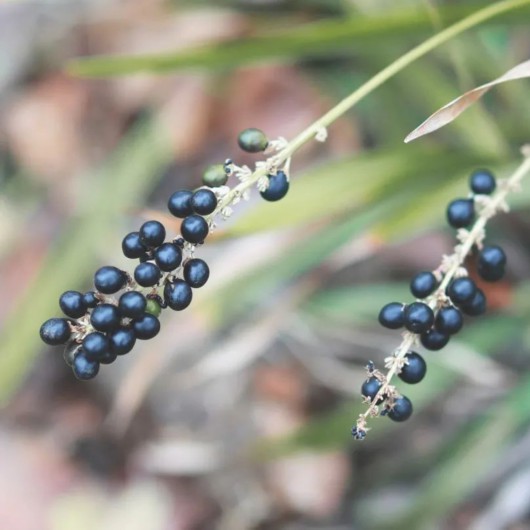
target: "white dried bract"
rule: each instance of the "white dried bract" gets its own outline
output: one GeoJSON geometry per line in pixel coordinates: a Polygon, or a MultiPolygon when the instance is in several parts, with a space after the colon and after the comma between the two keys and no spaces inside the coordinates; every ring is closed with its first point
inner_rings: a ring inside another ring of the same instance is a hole
{"type": "Polygon", "coordinates": [[[328,137],[328,132],[326,127],[320,127],[317,131],[315,135],[315,140],[322,143],[326,141],[328,137]]]}
{"type": "Polygon", "coordinates": [[[271,140],[268,143],[267,147],[264,152],[266,154],[270,154],[274,153],[279,152],[286,148],[288,144],[288,140],[283,137],[278,137],[277,139],[271,140]]]}
{"type": "Polygon", "coordinates": [[[267,190],[269,185],[269,180],[267,176],[263,176],[262,178],[261,176],[257,183],[257,187],[258,191],[262,192],[267,190]]]}
{"type": "Polygon", "coordinates": [[[225,206],[220,212],[220,213],[224,220],[228,219],[233,214],[233,210],[231,207],[225,206]]]}

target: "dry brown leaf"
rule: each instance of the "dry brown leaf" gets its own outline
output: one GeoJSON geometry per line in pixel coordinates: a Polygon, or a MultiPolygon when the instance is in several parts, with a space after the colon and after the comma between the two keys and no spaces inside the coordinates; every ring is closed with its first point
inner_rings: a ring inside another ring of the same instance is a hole
{"type": "Polygon", "coordinates": [[[445,105],[433,114],[405,138],[405,143],[408,143],[416,139],[432,132],[450,123],[469,107],[479,99],[493,87],[508,81],[527,78],[530,77],[530,59],[516,66],[495,80],[480,86],[465,93],[456,99],[445,105]]]}

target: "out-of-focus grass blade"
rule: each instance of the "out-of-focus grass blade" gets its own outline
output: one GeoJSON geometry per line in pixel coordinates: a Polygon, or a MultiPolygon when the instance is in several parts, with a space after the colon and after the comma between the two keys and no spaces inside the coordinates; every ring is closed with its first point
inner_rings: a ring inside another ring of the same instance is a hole
{"type": "MultiPolygon", "coordinates": [[[[75,75],[89,77],[99,77],[116,76],[142,72],[163,73],[192,68],[225,69],[264,60],[277,59],[286,60],[311,56],[320,56],[345,50],[351,55],[351,47],[357,44],[377,45],[390,38],[422,35],[432,32],[432,23],[427,13],[422,10],[414,9],[375,17],[359,17],[315,23],[307,26],[250,38],[217,43],[174,53],[140,56],[104,56],[79,59],[71,62],[68,68],[69,72],[75,75]]],[[[440,11],[446,26],[474,12],[484,5],[475,4],[462,6],[444,6],[440,11]]],[[[494,20],[496,24],[502,21],[512,24],[523,23],[530,10],[526,8],[519,8],[516,13],[504,13],[494,20]]]]}
{"type": "Polygon", "coordinates": [[[70,221],[57,245],[50,249],[47,259],[33,282],[27,286],[26,291],[6,321],[0,339],[0,402],[5,402],[25,374],[34,354],[40,349],[39,327],[44,320],[58,314],[57,300],[60,293],[73,286],[82,284],[97,264],[99,252],[105,248],[109,237],[109,227],[116,226],[116,222],[127,210],[140,203],[162,174],[161,168],[169,162],[172,156],[169,139],[165,137],[160,126],[145,121],[125,137],[120,148],[99,175],[94,175],[86,198],[84,211],[70,221]]]}
{"type": "Polygon", "coordinates": [[[437,187],[442,183],[450,182],[461,168],[471,168],[480,163],[486,163],[483,157],[468,151],[452,151],[436,148],[419,149],[412,151],[403,146],[391,151],[377,151],[312,169],[301,177],[293,179],[290,193],[283,200],[273,204],[265,203],[256,207],[229,230],[227,234],[238,236],[261,231],[295,226],[308,222],[312,222],[355,211],[357,208],[368,207],[396,193],[407,186],[426,186],[437,187]]]}

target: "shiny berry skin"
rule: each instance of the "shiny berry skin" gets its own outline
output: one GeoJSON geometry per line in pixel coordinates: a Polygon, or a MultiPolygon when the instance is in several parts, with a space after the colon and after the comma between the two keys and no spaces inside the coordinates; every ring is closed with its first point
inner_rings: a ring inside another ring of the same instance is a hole
{"type": "Polygon", "coordinates": [[[449,334],[439,331],[433,328],[421,334],[420,340],[422,345],[427,349],[432,351],[436,351],[441,349],[449,343],[450,336],[449,334]]]}
{"type": "Polygon", "coordinates": [[[109,349],[109,341],[107,337],[102,333],[98,332],[92,332],[85,336],[82,343],[83,347],[86,357],[90,360],[94,360],[98,361],[105,356],[109,349]]]}
{"type": "Polygon", "coordinates": [[[85,293],[84,292],[83,299],[85,304],[87,308],[93,308],[97,306],[100,301],[97,296],[97,294],[93,291],[89,291],[85,293]]]}
{"type": "Polygon", "coordinates": [[[450,306],[441,308],[436,315],[435,322],[435,329],[446,334],[455,334],[463,327],[463,317],[461,311],[455,307],[450,306]]]}
{"type": "Polygon", "coordinates": [[[191,303],[193,294],[190,286],[184,281],[180,279],[176,279],[174,282],[166,284],[164,291],[164,299],[171,309],[179,311],[188,307],[191,303]]]}
{"type": "Polygon", "coordinates": [[[193,195],[193,192],[189,190],[179,190],[171,195],[168,201],[168,208],[171,214],[179,218],[184,218],[192,214],[193,210],[191,204],[191,199],[193,195]]]}
{"type": "Polygon", "coordinates": [[[159,221],[151,220],[144,223],[140,228],[139,233],[141,242],[145,247],[152,248],[158,247],[160,245],[164,242],[166,235],[166,231],[163,225],[159,221]]]}
{"type": "Polygon", "coordinates": [[[483,280],[492,282],[500,280],[504,276],[506,261],[506,255],[501,247],[493,245],[483,247],[479,254],[477,269],[480,276],[483,280]]]}
{"type": "Polygon", "coordinates": [[[105,294],[114,294],[123,288],[128,280],[125,272],[113,266],[104,266],[97,270],[94,277],[94,285],[99,292],[105,294]]]}
{"type": "Polygon", "coordinates": [[[104,332],[112,331],[118,328],[120,324],[121,316],[117,307],[111,304],[104,303],[97,306],[92,312],[90,318],[91,324],[96,330],[104,332]]]}
{"type": "Polygon", "coordinates": [[[83,351],[82,346],[78,343],[72,340],[65,348],[63,354],[63,358],[65,362],[69,367],[73,367],[73,363],[76,356],[83,351]]]}
{"type": "Polygon", "coordinates": [[[180,248],[176,245],[172,243],[164,243],[156,249],[154,256],[156,264],[162,271],[169,272],[175,270],[180,264],[182,260],[182,252],[180,248]]]}
{"type": "Polygon", "coordinates": [[[51,318],[42,324],[40,331],[40,336],[43,341],[44,342],[49,345],[56,345],[65,344],[70,339],[71,333],[70,327],[68,321],[63,318],[51,318]]]}
{"type": "MultiPolygon", "coordinates": [[[[370,398],[371,402],[373,400],[381,388],[382,384],[376,377],[370,377],[369,379],[365,380],[361,388],[361,394],[363,397],[370,398]]],[[[384,401],[384,396],[377,401],[377,405],[378,404],[384,401]]]]}
{"type": "Polygon", "coordinates": [[[389,411],[387,416],[392,420],[396,422],[402,422],[407,420],[411,416],[413,411],[413,407],[411,402],[406,396],[402,396],[394,400],[393,407],[389,411]]]}
{"type": "Polygon", "coordinates": [[[436,278],[432,272],[425,271],[417,274],[412,280],[410,284],[410,289],[412,294],[417,298],[421,299],[425,298],[434,292],[438,284],[436,278]]]}
{"type": "Polygon", "coordinates": [[[136,340],[136,336],[134,330],[131,328],[120,328],[115,331],[111,332],[108,336],[109,344],[109,351],[115,355],[124,355],[130,352],[134,347],[136,340]]]}
{"type": "Polygon", "coordinates": [[[161,311],[161,307],[160,305],[155,299],[151,298],[147,298],[147,304],[145,312],[153,315],[157,317],[160,315],[161,311]]]}
{"type": "Polygon", "coordinates": [[[141,318],[134,321],[133,324],[133,328],[137,339],[142,340],[148,340],[156,336],[160,330],[160,323],[157,317],[149,313],[145,313],[141,318]]]}
{"type": "Polygon", "coordinates": [[[260,194],[264,199],[268,201],[273,202],[277,201],[283,198],[287,193],[289,189],[289,182],[286,175],[284,171],[279,171],[274,175],[267,175],[268,179],[268,188],[265,190],[260,192],[260,194]]]}
{"type": "Polygon", "coordinates": [[[495,178],[492,173],[487,170],[482,169],[474,171],[470,178],[470,187],[473,193],[487,195],[492,194],[496,187],[496,182],[495,178]]]}
{"type": "Polygon", "coordinates": [[[414,303],[407,305],[404,310],[404,324],[406,329],[414,333],[421,333],[431,328],[434,322],[434,314],[431,308],[426,304],[422,302],[414,302],[414,303]]]}
{"type": "Polygon", "coordinates": [[[487,306],[487,302],[485,294],[482,290],[477,288],[476,292],[472,300],[466,304],[461,306],[462,310],[466,315],[473,316],[479,316],[485,313],[487,306]]]}
{"type": "Polygon", "coordinates": [[[446,213],[448,222],[453,228],[463,228],[468,226],[472,223],[475,214],[474,209],[474,203],[472,199],[457,199],[448,204],[446,213]]]}
{"type": "Polygon", "coordinates": [[[79,318],[86,313],[87,307],[82,293],[75,291],[67,291],[63,293],[59,299],[59,304],[61,309],[66,316],[73,318],[79,318]]]}
{"type": "Polygon", "coordinates": [[[252,153],[256,153],[261,152],[265,150],[268,144],[268,140],[264,132],[256,128],[249,128],[244,130],[239,134],[238,139],[238,144],[241,149],[247,152],[252,153]]]}
{"type": "Polygon", "coordinates": [[[88,380],[94,378],[98,374],[100,365],[98,361],[89,360],[84,352],[80,352],[74,359],[72,365],[73,372],[76,378],[82,380],[88,380]]]}
{"type": "Polygon", "coordinates": [[[453,303],[457,305],[462,305],[470,302],[473,298],[476,292],[477,288],[474,282],[470,278],[466,277],[454,279],[449,285],[447,289],[447,294],[450,298],[453,303]]]}
{"type": "Polygon", "coordinates": [[[192,208],[195,214],[206,215],[210,214],[215,211],[215,209],[217,206],[217,198],[215,194],[211,190],[202,188],[196,191],[193,195],[191,201],[192,208]]]}
{"type": "Polygon", "coordinates": [[[154,264],[150,262],[145,262],[137,265],[134,271],[134,278],[137,283],[143,287],[148,287],[153,286],[157,284],[161,277],[161,272],[159,268],[154,264]]]}
{"type": "Polygon", "coordinates": [[[415,384],[421,381],[425,376],[427,369],[426,363],[422,356],[415,352],[407,352],[405,358],[408,364],[404,364],[398,376],[403,381],[410,384],[415,384]]]}
{"type": "Polygon", "coordinates": [[[404,324],[404,304],[396,302],[391,302],[393,303],[386,304],[380,311],[378,318],[380,324],[384,327],[391,329],[397,329],[401,328],[404,324]]]}
{"type": "Polygon", "coordinates": [[[194,214],[184,219],[181,225],[181,233],[184,239],[189,242],[195,244],[203,242],[207,236],[209,231],[208,224],[204,218],[198,215],[194,214]]]}
{"type": "Polygon", "coordinates": [[[214,188],[215,187],[219,187],[225,185],[228,179],[228,176],[222,164],[216,164],[208,167],[205,171],[202,178],[204,185],[214,188]]]}
{"type": "Polygon", "coordinates": [[[114,352],[113,354],[109,349],[107,352],[98,359],[99,364],[104,364],[106,365],[111,364],[116,360],[117,356],[114,352]]]}
{"type": "Polygon", "coordinates": [[[145,312],[147,302],[144,295],[136,291],[129,291],[122,294],[119,300],[118,305],[120,312],[123,317],[134,318],[141,318],[145,312]]]}
{"type": "Polygon", "coordinates": [[[127,258],[134,259],[142,257],[145,253],[147,249],[142,243],[140,237],[140,232],[132,232],[127,234],[122,241],[122,249],[123,253],[127,258]]]}
{"type": "Polygon", "coordinates": [[[201,259],[195,258],[187,261],[184,266],[183,273],[184,279],[188,285],[194,288],[199,288],[203,286],[208,280],[210,272],[207,263],[201,259]]]}

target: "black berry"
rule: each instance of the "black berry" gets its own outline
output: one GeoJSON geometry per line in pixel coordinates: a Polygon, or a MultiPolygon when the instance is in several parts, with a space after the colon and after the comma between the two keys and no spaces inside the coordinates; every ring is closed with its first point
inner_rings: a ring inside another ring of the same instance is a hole
{"type": "Polygon", "coordinates": [[[109,341],[107,337],[102,333],[98,332],[92,332],[85,336],[82,343],[85,354],[88,360],[93,360],[100,361],[101,357],[102,359],[109,350],[109,341]]]}
{"type": "Polygon", "coordinates": [[[144,314],[146,307],[147,303],[146,299],[140,292],[134,291],[130,291],[121,295],[118,304],[119,309],[122,316],[130,318],[140,318],[144,314]]]}
{"type": "Polygon", "coordinates": [[[401,328],[404,324],[404,304],[396,302],[391,303],[387,304],[381,309],[379,314],[378,319],[381,325],[389,329],[397,329],[401,328]]]}
{"type": "Polygon", "coordinates": [[[77,354],[73,360],[72,367],[75,377],[81,380],[88,380],[94,378],[98,374],[99,370],[99,362],[88,359],[85,353],[82,351],[78,354],[77,354]]]}
{"type": "Polygon", "coordinates": [[[404,312],[404,322],[406,329],[414,333],[421,333],[428,330],[433,325],[434,319],[434,314],[431,308],[426,304],[422,302],[415,302],[406,306],[404,312]]]}
{"type": "Polygon", "coordinates": [[[66,316],[73,318],[79,318],[85,314],[87,309],[83,294],[79,292],[75,291],[67,291],[62,294],[59,300],[59,304],[61,309],[66,316]]]}
{"type": "Polygon", "coordinates": [[[75,358],[78,354],[82,352],[82,346],[78,343],[72,340],[65,348],[63,354],[63,358],[66,364],[70,367],[72,367],[75,358]]]}
{"type": "Polygon", "coordinates": [[[421,334],[420,340],[422,345],[429,350],[436,351],[441,349],[449,343],[450,336],[449,334],[437,330],[433,328],[421,334]]]}
{"type": "Polygon", "coordinates": [[[450,298],[453,303],[458,305],[462,305],[470,302],[473,298],[476,292],[477,288],[474,282],[469,278],[465,277],[454,279],[449,285],[447,289],[447,294],[450,298]]]}
{"type": "Polygon", "coordinates": [[[134,330],[131,328],[120,328],[115,331],[111,332],[108,336],[109,342],[109,348],[110,352],[116,355],[124,355],[130,352],[134,347],[136,340],[136,336],[134,330]]]}
{"type": "Polygon", "coordinates": [[[409,384],[415,384],[421,381],[424,377],[426,373],[427,367],[425,360],[418,353],[410,351],[412,352],[407,353],[405,357],[406,362],[398,375],[400,379],[409,384]]]}
{"type": "Polygon", "coordinates": [[[483,280],[492,282],[500,280],[504,276],[506,261],[506,255],[501,247],[494,245],[482,247],[484,248],[479,252],[477,271],[483,280]]]}
{"type": "Polygon", "coordinates": [[[204,241],[208,234],[209,230],[208,224],[204,218],[198,215],[194,214],[184,219],[181,225],[181,234],[186,241],[196,244],[204,241]]]}
{"type": "Polygon", "coordinates": [[[140,232],[131,232],[125,236],[122,242],[122,250],[124,255],[128,258],[132,259],[139,258],[143,257],[147,249],[142,243],[140,237],[140,232]]]}
{"type": "Polygon", "coordinates": [[[154,264],[150,262],[145,262],[137,265],[134,271],[134,276],[135,280],[140,286],[147,287],[153,286],[157,284],[161,277],[161,272],[159,268],[154,264]]]}
{"type": "Polygon", "coordinates": [[[395,399],[391,408],[388,413],[388,417],[392,420],[398,422],[402,422],[407,420],[411,416],[413,411],[413,407],[411,402],[405,395],[395,399]]]}
{"type": "Polygon", "coordinates": [[[164,243],[156,249],[154,256],[156,264],[162,271],[169,272],[175,270],[180,264],[182,260],[182,251],[175,243],[164,243]]]}
{"type": "Polygon", "coordinates": [[[447,219],[450,225],[455,228],[463,228],[469,226],[472,222],[474,218],[474,203],[472,199],[455,199],[447,206],[447,219]]]}
{"type": "Polygon", "coordinates": [[[486,297],[483,291],[477,288],[476,292],[472,300],[464,305],[461,306],[462,310],[466,315],[473,316],[477,316],[481,315],[486,312],[487,302],[486,297]]]}
{"type": "Polygon", "coordinates": [[[191,201],[192,209],[196,214],[205,215],[212,214],[217,206],[217,198],[215,194],[209,189],[198,189],[193,195],[191,201]]]}
{"type": "Polygon", "coordinates": [[[438,283],[433,273],[425,271],[417,274],[412,280],[410,284],[410,289],[413,295],[417,298],[423,299],[433,293],[436,288],[438,283]]]}
{"type": "MultiPolygon", "coordinates": [[[[372,401],[374,399],[381,388],[382,384],[376,377],[370,377],[369,379],[365,380],[361,388],[361,393],[363,397],[368,398],[372,401]]],[[[384,401],[384,396],[377,401],[377,405],[378,404],[384,401]]]]}
{"type": "Polygon", "coordinates": [[[93,291],[89,291],[85,293],[84,292],[83,299],[85,304],[87,308],[93,308],[97,306],[100,301],[97,296],[97,294],[93,291]]]}
{"type": "Polygon", "coordinates": [[[487,195],[492,194],[496,187],[496,182],[495,178],[492,173],[487,170],[481,169],[474,171],[470,178],[470,187],[473,192],[477,194],[483,194],[487,195]]]}
{"type": "Polygon", "coordinates": [[[455,334],[462,328],[463,322],[463,317],[461,311],[455,307],[450,306],[441,308],[438,312],[435,319],[435,328],[439,331],[448,334],[455,334]]]}
{"type": "Polygon", "coordinates": [[[96,330],[105,332],[114,330],[118,328],[120,324],[120,313],[117,307],[111,304],[104,303],[97,306],[91,313],[90,320],[92,325],[96,330]]]}
{"type": "Polygon", "coordinates": [[[189,260],[185,263],[183,271],[183,275],[185,280],[188,285],[194,288],[199,288],[203,286],[207,281],[210,273],[209,268],[206,262],[201,259],[195,258],[189,260]]]}
{"type": "Polygon", "coordinates": [[[267,175],[268,179],[268,188],[265,190],[260,192],[260,194],[264,199],[268,201],[273,202],[277,201],[283,198],[287,193],[289,189],[289,182],[286,173],[282,171],[278,171],[275,175],[267,175]]]}
{"type": "Polygon", "coordinates": [[[164,289],[164,299],[170,308],[174,310],[182,310],[188,307],[191,303],[193,294],[190,285],[181,279],[177,279],[171,283],[167,283],[164,289]]]}
{"type": "Polygon", "coordinates": [[[40,331],[40,336],[43,341],[44,342],[49,345],[54,345],[65,344],[70,339],[71,333],[70,327],[68,321],[63,318],[51,318],[42,324],[40,331]]]}
{"type": "Polygon", "coordinates": [[[171,195],[168,201],[168,208],[171,214],[179,218],[184,218],[192,214],[193,210],[191,204],[191,199],[193,195],[193,192],[189,190],[179,190],[171,195]]]}
{"type": "Polygon", "coordinates": [[[163,225],[159,222],[155,220],[151,220],[144,223],[140,228],[139,233],[141,242],[144,246],[149,248],[153,248],[157,247],[163,243],[166,235],[166,231],[163,225]]]}
{"type": "Polygon", "coordinates": [[[104,294],[114,294],[123,288],[127,281],[127,277],[125,272],[113,266],[104,266],[97,270],[94,277],[94,283],[97,290],[104,294]]]}
{"type": "Polygon", "coordinates": [[[134,321],[133,324],[134,332],[137,339],[144,340],[148,340],[156,336],[160,330],[160,323],[157,317],[149,313],[145,313],[141,318],[134,321]]]}

